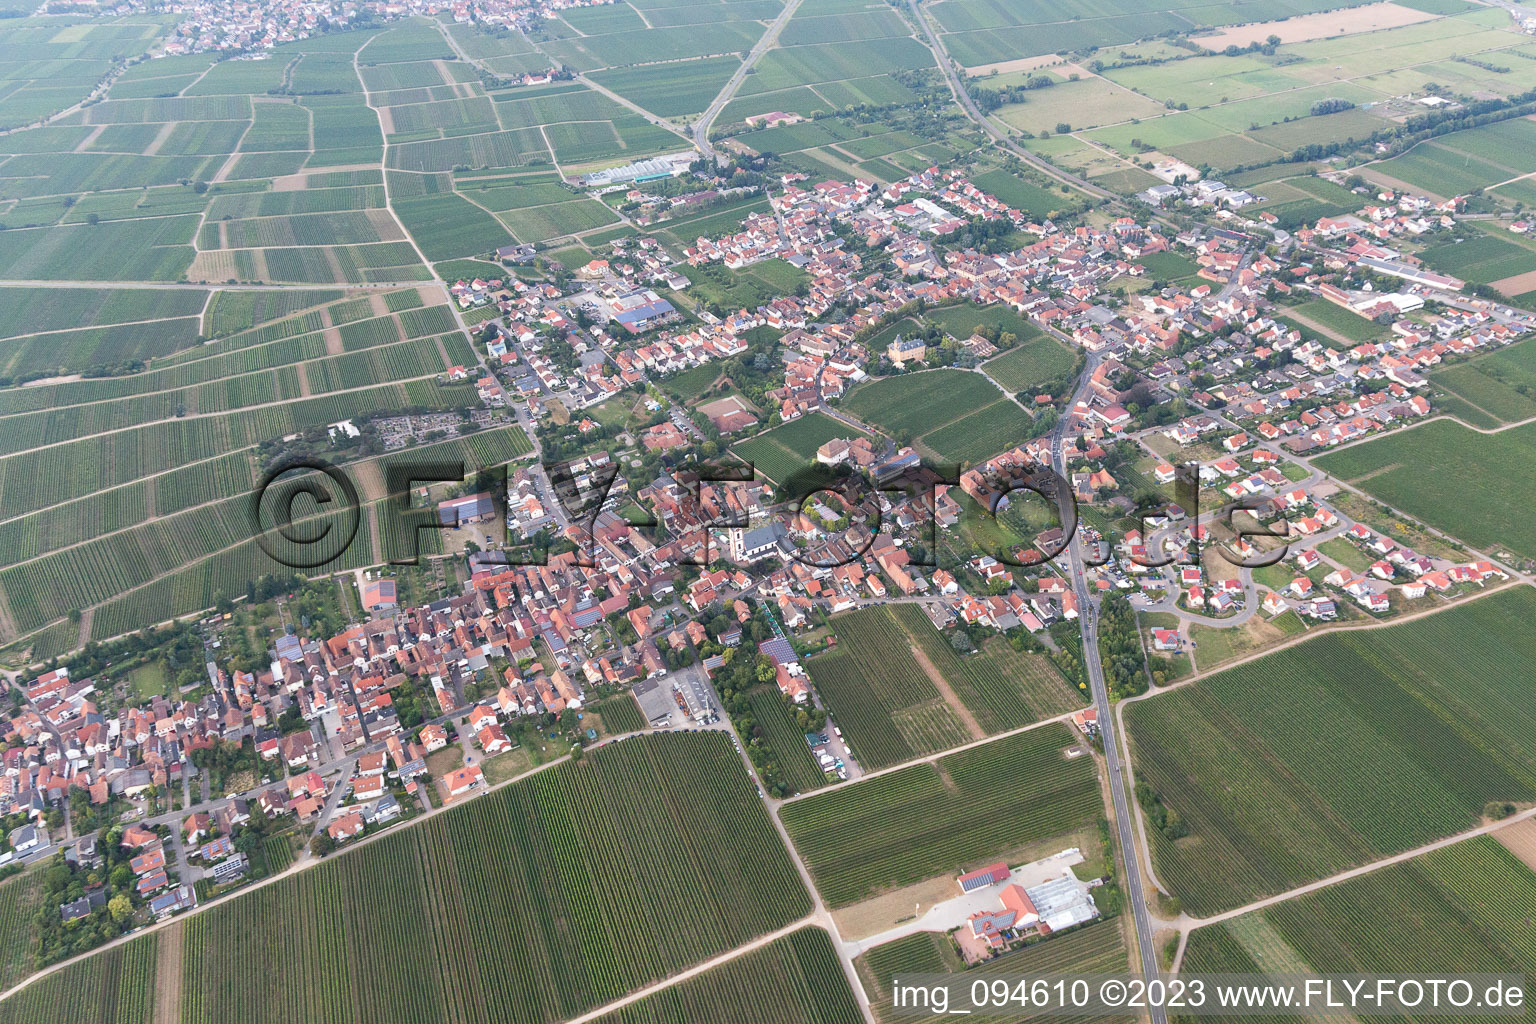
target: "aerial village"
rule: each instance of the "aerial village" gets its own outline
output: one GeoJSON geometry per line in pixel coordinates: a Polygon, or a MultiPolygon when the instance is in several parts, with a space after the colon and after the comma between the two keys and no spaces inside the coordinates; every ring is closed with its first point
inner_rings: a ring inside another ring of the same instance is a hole
{"type": "MultiPolygon", "coordinates": [[[[260,665],[236,671],[215,642],[226,613],[197,622],[206,666],[181,695],[138,699],[104,672],[85,676],[64,665],[13,684],[0,785],[8,867],[61,854],[72,867],[56,902],[61,926],[84,919],[95,939],[59,938],[61,954],[176,912],[482,792],[510,776],[498,765],[625,738],[591,710],[614,698],[638,703],[640,729],[731,728],[733,675],[743,667],[775,682],[830,779],[858,778],[859,762],[817,691],[815,653],[838,642],[828,617],[873,603],[914,602],[945,635],[994,633],[1047,650],[1080,614],[1074,589],[1051,558],[1073,540],[1087,553],[1089,588],[1168,625],[1145,631],[1150,655],[1172,659],[1189,648],[1191,626],[1294,614],[1310,623],[1401,614],[1505,578],[1501,565],[1393,531],[1311,465],[1310,455],[1430,416],[1427,369],[1514,341],[1532,327],[1527,315],[1460,292],[1398,251],[1396,242],[1455,214],[1408,195],[1363,194],[1360,212],[1279,238],[1262,220],[1227,218],[1180,229],[1152,212],[1067,227],[1032,220],[953,171],[930,170],[885,187],[788,175],[735,231],[687,245],[681,264],[742,269],[773,258],[805,272],[809,285],[756,307],[686,315],[661,294],[678,283],[679,266],[653,238],[625,239],[559,284],[507,276],[455,284],[460,307],[497,306],[481,330],[483,402],[522,410],[583,493],[609,480],[591,504],[570,507],[538,464],[512,467],[503,523],[489,493],[433,497],[439,523],[455,533],[447,582],[429,601],[408,603],[392,573],[357,574],[358,620],[324,636],[291,621],[268,637],[260,665]],[[947,478],[926,462],[915,441],[891,437],[840,407],[859,383],[948,365],[982,366],[1006,338],[903,335],[872,345],[888,323],[960,302],[1008,308],[1087,363],[1086,387],[1010,397],[1038,426],[1035,434],[947,478]],[[763,429],[821,415],[849,428],[804,454],[830,489],[787,503],[776,478],[708,479],[698,465],[763,429]],[[690,410],[665,396],[670,377],[751,354],[762,327],[778,338],[760,402],[733,396],[690,410]],[[1074,534],[1008,498],[1025,474],[1053,464],[1052,433],[1061,433],[1064,476],[1080,511],[1074,534]],[[1294,298],[1320,299],[1386,326],[1385,341],[1351,346],[1294,325],[1285,314],[1294,298]],[[961,227],[997,221],[1031,240],[1011,251],[984,252],[947,243],[961,227]],[[1198,269],[1181,283],[1144,287],[1148,257],[1175,252],[1198,269]],[[604,430],[595,410],[622,394],[650,425],[604,430]],[[967,527],[981,516],[1003,523],[1017,544],[985,551],[967,527]],[[543,558],[510,557],[517,545],[536,542],[543,558]],[[879,273],[866,268],[870,252],[889,256],[879,273]],[[1233,505],[1253,529],[1233,529],[1233,505]]],[[[1064,927],[1093,911],[1085,891],[999,866],[958,884],[984,890],[962,925],[977,956],[1005,948],[1025,926],[1064,927]]],[[[1205,202],[1186,185],[1161,206],[1205,202]]],[[[509,269],[533,254],[504,252],[509,269]]]]}

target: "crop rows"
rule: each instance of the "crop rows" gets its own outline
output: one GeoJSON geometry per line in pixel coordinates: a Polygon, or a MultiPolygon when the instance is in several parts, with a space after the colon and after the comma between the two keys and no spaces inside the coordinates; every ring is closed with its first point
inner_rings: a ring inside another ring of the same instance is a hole
{"type": "Polygon", "coordinates": [[[0,350],[0,375],[12,376],[33,375],[50,371],[75,371],[150,359],[195,347],[201,323],[195,316],[160,322],[84,328],[29,337],[6,342],[0,350]]]}
{"type": "MultiPolygon", "coordinates": [[[[1114,922],[1096,923],[964,970],[963,985],[1006,977],[1011,987],[1021,978],[1124,973],[1129,959],[1122,936],[1114,922]]],[[[947,938],[931,932],[920,932],[868,950],[856,962],[879,1021],[913,1021],[919,1024],[934,1024],[951,1018],[944,1015],[922,1016],[893,1014],[892,981],[897,974],[934,974],[961,973],[962,967],[947,938]]],[[[1076,1017],[1059,1013],[1049,1015],[1015,1012],[995,1019],[1011,1024],[1040,1019],[1086,1024],[1128,1024],[1134,1017],[1076,1017]]]]}
{"type": "Polygon", "coordinates": [[[332,245],[380,242],[381,238],[377,226],[365,210],[300,214],[211,222],[205,226],[201,247],[205,249],[286,246],[332,245]]]}
{"type": "Polygon", "coordinates": [[[853,751],[865,768],[879,768],[925,753],[936,751],[964,740],[965,734],[934,684],[912,654],[911,642],[888,608],[868,608],[834,620],[839,645],[833,652],[813,659],[807,668],[837,723],[847,730],[853,751]],[[902,714],[922,706],[923,714],[902,714]],[[892,718],[902,713],[900,726],[892,718]]]}
{"type": "Polygon", "coordinates": [[[371,383],[397,380],[439,373],[446,369],[436,347],[427,339],[367,349],[307,364],[305,368],[311,388],[316,392],[366,386],[371,383]]]}
{"type": "Polygon", "coordinates": [[[298,431],[348,418],[421,404],[442,408],[459,407],[466,390],[396,384],[357,391],[314,397],[279,405],[191,419],[173,420],[69,442],[51,448],[22,452],[0,459],[0,503],[14,515],[78,497],[99,488],[124,483],[298,431]]]}
{"type": "Polygon", "coordinates": [[[15,996],[0,1003],[0,1024],[35,1024],[40,1021],[90,1021],[105,1024],[149,1024],[154,995],[157,937],[152,935],[95,954],[65,970],[43,977],[15,996]]]}
{"type": "MultiPolygon", "coordinates": [[[[178,1019],[193,1024],[239,1019],[257,1024],[315,1020],[385,1023],[427,1020],[544,1024],[568,1018],[797,919],[811,909],[806,893],[735,751],[724,733],[645,736],[597,750],[582,762],[561,765],[205,911],[185,921],[178,1019]]],[[[828,1024],[850,1022],[835,960],[812,939],[798,939],[772,957],[785,966],[804,964],[806,981],[818,994],[809,1005],[841,1006],[828,1024]]],[[[106,1016],[85,982],[96,956],[57,973],[58,989],[81,993],[70,1013],[14,1019],[94,1020],[106,1016]]],[[[757,972],[779,989],[776,972],[757,972]]],[[[722,993],[710,979],[699,990],[722,993]]]]}
{"type": "Polygon", "coordinates": [[[596,1019],[595,1024],[695,1024],[706,1021],[729,1021],[735,1024],[858,1024],[862,1019],[829,937],[819,928],[810,927],[791,933],[766,946],[596,1019]]]}
{"type": "Polygon", "coordinates": [[[782,805],[780,817],[830,906],[848,906],[880,891],[975,866],[1021,846],[1068,833],[1100,818],[1102,811],[1093,759],[1064,756],[1073,736],[1065,726],[1052,725],[942,757],[936,764],[923,763],[782,805]]]}
{"type": "Polygon", "coordinates": [[[207,294],[198,290],[114,289],[33,289],[21,287],[0,287],[0,331],[6,336],[64,330],[87,322],[103,326],[145,320],[197,315],[202,309],[207,294]]]}
{"type": "Polygon", "coordinates": [[[916,605],[904,604],[891,609],[902,625],[988,732],[1001,732],[1080,708],[1087,698],[1077,694],[1045,658],[1032,654],[1020,654],[1004,643],[989,644],[985,650],[961,658],[916,605]]]}
{"type": "Polygon", "coordinates": [[[0,985],[7,989],[30,973],[31,920],[41,900],[43,879],[41,871],[30,871],[0,884],[0,951],[0,985]]]}
{"type": "MultiPolygon", "coordinates": [[[[252,485],[251,467],[244,453],[233,453],[216,461],[195,465],[149,482],[109,491],[67,506],[72,515],[41,514],[0,527],[0,539],[12,532],[31,549],[20,558],[86,540],[106,530],[134,527],[119,534],[50,555],[33,563],[0,572],[0,583],[32,620],[56,616],[129,587],[149,584],[99,608],[92,620],[92,635],[99,640],[212,606],[218,596],[239,596],[249,579],[286,570],[245,540],[250,534],[244,503],[252,485]],[[219,503],[145,524],[129,513],[143,505],[148,487],[155,488],[155,507],[164,515],[207,500],[219,503]],[[119,512],[109,499],[122,500],[127,511],[119,512]],[[47,584],[51,574],[57,574],[55,586],[47,584]]],[[[501,465],[527,454],[532,447],[520,427],[482,432],[420,450],[448,459],[460,457],[473,466],[501,465]]],[[[322,573],[375,564],[384,554],[372,551],[370,521],[365,518],[344,557],[314,571],[322,573]]],[[[378,515],[376,507],[368,506],[364,516],[378,515]]]]}
{"type": "Polygon", "coordinates": [[[749,694],[753,718],[762,730],[768,744],[777,755],[776,760],[787,783],[796,792],[808,792],[826,784],[826,777],[812,754],[804,733],[794,720],[784,698],[775,686],[755,687],[749,694]]]}
{"type": "Polygon", "coordinates": [[[1528,923],[1536,913],[1536,889],[1529,869],[1491,837],[1481,837],[1463,842],[1193,933],[1190,938],[1183,969],[1194,972],[1275,972],[1277,963],[1287,970],[1308,968],[1315,973],[1424,974],[1531,972],[1536,969],[1536,943],[1528,923]]]}
{"type": "Polygon", "coordinates": [[[982,376],[962,371],[938,370],[885,379],[858,388],[844,401],[844,409],[860,419],[873,423],[890,432],[927,433],[997,401],[1001,396],[1000,392],[982,376]]]}
{"type": "Polygon", "coordinates": [[[1536,714],[1524,693],[1522,666],[1536,654],[1536,595],[1520,587],[1395,628],[1327,635],[1215,676],[1154,701],[1132,705],[1126,715],[1139,780],[1147,782],[1188,827],[1191,840],[1171,842],[1150,832],[1158,874],[1194,913],[1205,914],[1290,888],[1473,827],[1489,801],[1527,801],[1536,795],[1536,714]]]}
{"type": "Polygon", "coordinates": [[[149,483],[139,482],[124,487],[97,491],[69,504],[65,512],[44,512],[0,522],[0,559],[7,563],[33,557],[52,549],[84,540],[103,532],[120,529],[140,523],[147,516],[150,488],[149,483]]]}
{"type": "MultiPolygon", "coordinates": [[[[132,515],[146,506],[141,485],[106,491],[69,506],[74,515],[43,513],[0,526],[0,538],[14,539],[18,558],[44,556],[0,572],[0,583],[15,618],[24,631],[78,609],[105,601],[126,589],[148,583],[165,574],[207,576],[200,568],[180,569],[188,562],[240,544],[252,535],[246,502],[251,485],[250,470],[240,454],[198,467],[199,487],[191,492],[180,473],[157,481],[156,507],[162,517],[143,523],[132,515]],[[198,500],[216,503],[172,515],[177,505],[168,490],[177,484],[185,491],[180,508],[198,500]],[[82,544],[90,527],[97,527],[90,535],[114,528],[123,531],[82,544]],[[79,544],[57,551],[61,543],[79,544]]],[[[427,449],[446,458],[460,451],[480,465],[499,465],[527,453],[527,436],[518,428],[481,433],[427,449]]],[[[242,570],[219,584],[230,597],[230,588],[243,589],[253,554],[240,548],[219,557],[242,558],[242,570]]],[[[357,552],[349,551],[348,565],[370,563],[357,552]]],[[[174,614],[201,609],[204,603],[181,606],[174,614]]],[[[270,560],[258,573],[278,571],[270,560]]],[[[353,546],[366,545],[361,529],[353,546]]],[[[161,583],[162,589],[175,592],[176,584],[161,583]]],[[[200,585],[183,593],[207,593],[200,585]]]]}
{"type": "MultiPolygon", "coordinates": [[[[91,639],[107,639],[151,625],[211,609],[223,598],[238,599],[246,593],[247,585],[264,575],[292,573],[290,564],[311,554],[306,548],[293,548],[280,562],[267,555],[253,540],[186,566],[96,608],[91,621],[91,639]]],[[[315,576],[377,564],[381,559],[373,551],[370,518],[378,512],[375,506],[364,506],[358,531],[342,555],[308,572],[315,576]]],[[[343,512],[308,520],[305,528],[324,529],[328,524],[340,532],[346,529],[349,521],[343,512]]],[[[279,549],[285,547],[277,537],[279,549]]]]}
{"type": "Polygon", "coordinates": [[[620,695],[589,705],[590,709],[598,713],[605,731],[611,734],[620,734],[645,730],[647,723],[645,717],[635,700],[627,695],[620,695]]]}

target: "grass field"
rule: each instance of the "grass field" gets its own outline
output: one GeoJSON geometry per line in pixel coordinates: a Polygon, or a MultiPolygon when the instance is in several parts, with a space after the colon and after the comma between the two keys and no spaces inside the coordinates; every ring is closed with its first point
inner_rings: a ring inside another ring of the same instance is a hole
{"type": "Polygon", "coordinates": [[[1149,829],[1158,877],[1197,915],[1225,909],[1475,826],[1489,800],[1526,801],[1536,796],[1536,723],[1515,666],[1536,650],[1536,596],[1519,588],[1401,626],[1327,634],[1126,709],[1136,774],[1188,825],[1189,836],[1171,841],[1149,829]]]}
{"type": "Polygon", "coordinates": [[[1074,736],[1067,727],[1052,725],[990,743],[782,805],[780,817],[830,907],[848,906],[882,891],[947,874],[954,874],[1001,858],[1014,849],[1072,831],[1103,816],[1094,763],[1089,756],[1066,757],[1074,736]]]}
{"type": "Polygon", "coordinates": [[[1528,922],[1536,912],[1536,876],[1492,837],[1477,837],[1192,933],[1181,969],[1192,973],[1427,974],[1530,972],[1536,968],[1536,945],[1528,922]]]}
{"type": "Polygon", "coordinates": [[[889,607],[874,607],[837,616],[831,621],[839,642],[834,650],[806,662],[807,670],[837,724],[844,729],[850,749],[867,771],[961,744],[971,737],[912,652],[909,639],[889,607]]]}
{"type": "Polygon", "coordinates": [[[1506,550],[1528,557],[1536,557],[1536,543],[1530,530],[1533,496],[1528,483],[1536,472],[1536,425],[1519,426],[1496,434],[1480,435],[1457,423],[1439,420],[1320,456],[1316,465],[1343,481],[1353,481],[1370,495],[1472,545],[1489,550],[1506,550]]]}
{"type": "MultiPolygon", "coordinates": [[[[809,898],[725,734],[647,736],[612,745],[514,784],[188,920],[175,934],[182,938],[179,1006],[157,1008],[166,1018],[184,1021],[335,1019],[414,1021],[428,1019],[545,1022],[565,1019],[788,923],[810,911],[809,898]],[[504,958],[508,942],[521,950],[514,964],[504,958]],[[376,898],[384,879],[392,886],[391,899],[376,898]],[[738,902],[746,890],[756,894],[749,909],[738,902]]],[[[98,955],[0,1005],[0,1020],[107,1019],[124,994],[117,985],[97,984],[92,973],[111,961],[98,955]]],[[[827,986],[826,958],[800,939],[782,964],[792,966],[803,951],[822,1001],[846,998],[827,986]]],[[[159,935],[135,940],[113,952],[132,958],[154,948],[159,935]]],[[[705,975],[694,990],[717,991],[705,975]]]]}

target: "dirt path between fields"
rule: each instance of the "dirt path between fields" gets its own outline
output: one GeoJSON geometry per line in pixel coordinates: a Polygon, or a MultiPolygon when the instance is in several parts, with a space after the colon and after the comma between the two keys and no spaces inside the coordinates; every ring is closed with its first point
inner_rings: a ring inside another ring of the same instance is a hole
{"type": "Polygon", "coordinates": [[[961,701],[947,681],[924,652],[913,644],[910,649],[918,664],[929,677],[945,700],[963,724],[972,739],[981,739],[987,735],[969,709],[961,701]]]}
{"type": "Polygon", "coordinates": [[[163,125],[141,155],[146,157],[158,155],[160,149],[168,139],[177,126],[178,122],[170,122],[163,125]]]}
{"type": "Polygon", "coordinates": [[[165,930],[158,938],[153,1024],[178,1024],[180,1017],[180,999],[183,971],[183,925],[179,922],[165,930]]]}

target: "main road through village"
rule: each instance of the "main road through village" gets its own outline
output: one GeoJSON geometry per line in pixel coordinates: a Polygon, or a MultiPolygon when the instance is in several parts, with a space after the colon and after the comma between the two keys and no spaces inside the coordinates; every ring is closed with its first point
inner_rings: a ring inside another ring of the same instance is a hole
{"type": "MultiPolygon", "coordinates": [[[[1118,742],[1098,645],[1098,604],[1086,581],[1080,543],[1069,542],[1066,551],[1068,575],[1077,596],[1081,619],[1083,658],[1097,714],[1123,867],[1124,889],[1132,911],[1143,974],[1149,981],[1159,973],[1151,916],[1147,906],[1135,833],[1135,822],[1127,797],[1125,781],[1121,769],[1118,742]]],[[[1067,414],[1063,415],[1051,437],[1054,469],[1065,480],[1067,471],[1064,443],[1073,408],[1086,392],[1099,359],[1091,355],[1085,366],[1067,414]]],[[[1166,1012],[1160,1005],[1149,1007],[1152,1024],[1166,1024],[1166,1012]]]]}

